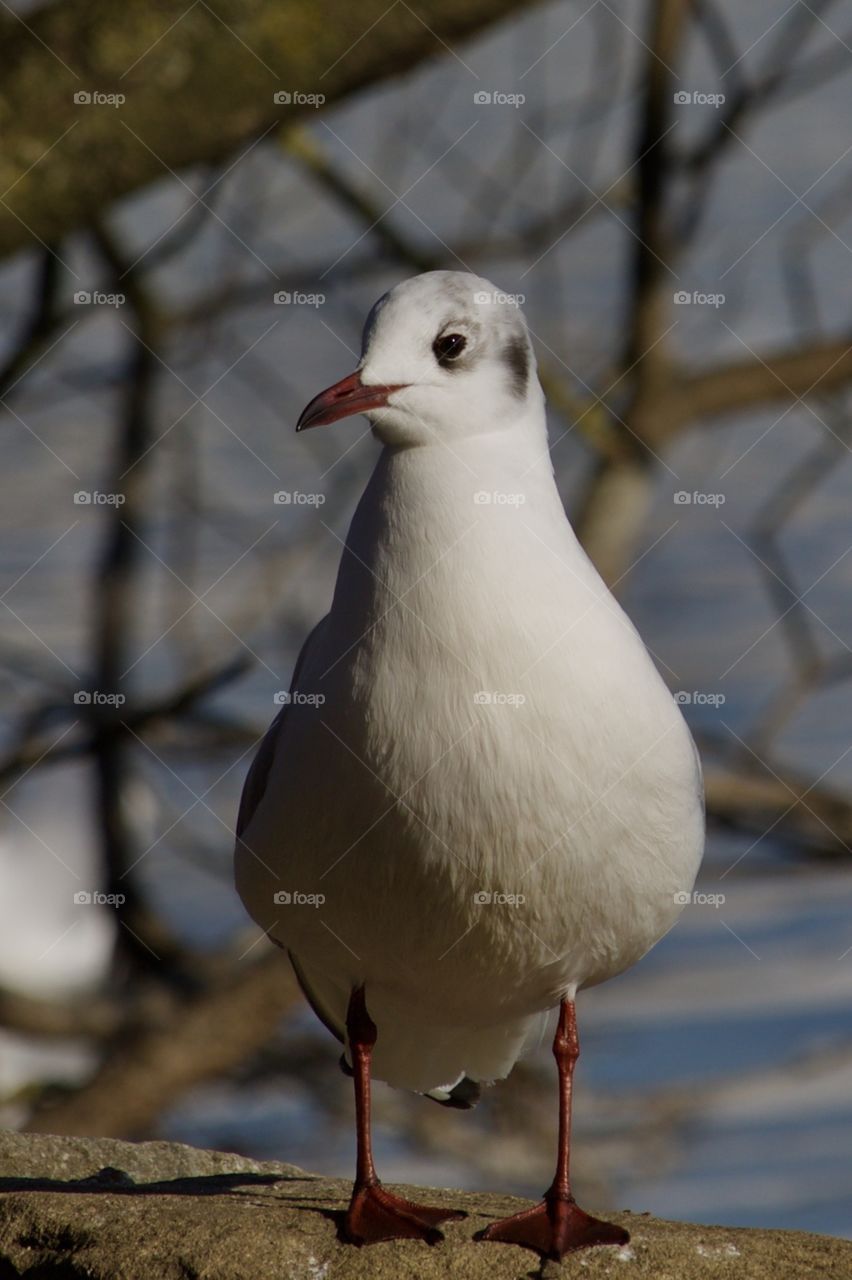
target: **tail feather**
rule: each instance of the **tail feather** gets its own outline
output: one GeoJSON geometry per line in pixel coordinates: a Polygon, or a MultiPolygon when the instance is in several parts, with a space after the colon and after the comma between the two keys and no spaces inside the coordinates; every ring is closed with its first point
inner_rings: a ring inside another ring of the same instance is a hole
{"type": "Polygon", "coordinates": [[[445,1107],[460,1109],[471,1109],[480,1101],[482,1093],[482,1087],[480,1083],[464,1075],[449,1091],[435,1090],[427,1092],[425,1096],[445,1107]]]}

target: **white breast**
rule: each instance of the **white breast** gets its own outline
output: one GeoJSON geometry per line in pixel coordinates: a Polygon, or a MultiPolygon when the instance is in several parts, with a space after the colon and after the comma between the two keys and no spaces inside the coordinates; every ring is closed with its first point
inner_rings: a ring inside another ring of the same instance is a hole
{"type": "Polygon", "coordinates": [[[238,865],[239,889],[256,919],[293,951],[341,1023],[351,985],[366,980],[379,1033],[376,1074],[412,1088],[431,1088],[465,1072],[487,1078],[505,1074],[540,1018],[564,993],[605,979],[634,962],[672,926],[697,870],[704,838],[696,756],[686,726],[638,636],[579,548],[563,514],[547,463],[505,456],[498,443],[469,471],[441,448],[385,452],[355,516],[329,620],[304,662],[298,692],[325,698],[291,705],[278,740],[268,787],[244,838],[256,854],[238,865]],[[281,890],[324,901],[274,903],[281,890]]]}

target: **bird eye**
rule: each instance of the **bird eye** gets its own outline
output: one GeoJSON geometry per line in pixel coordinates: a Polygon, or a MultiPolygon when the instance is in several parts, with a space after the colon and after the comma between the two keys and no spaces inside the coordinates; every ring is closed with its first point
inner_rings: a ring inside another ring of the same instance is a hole
{"type": "Polygon", "coordinates": [[[438,336],[433,343],[433,351],[439,365],[444,366],[453,361],[462,353],[467,344],[467,340],[462,334],[453,333],[438,336]]]}

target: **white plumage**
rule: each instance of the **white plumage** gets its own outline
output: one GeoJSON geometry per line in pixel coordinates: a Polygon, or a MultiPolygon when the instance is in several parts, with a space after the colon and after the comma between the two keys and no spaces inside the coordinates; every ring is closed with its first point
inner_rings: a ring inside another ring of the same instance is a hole
{"type": "Polygon", "coordinates": [[[672,926],[694,881],[704,843],[700,772],[687,726],[634,628],[581,549],[563,512],[548,453],[543,399],[522,314],[486,281],[463,273],[434,272],[403,282],[375,306],[365,329],[359,387],[392,390],[368,412],[383,449],[351,523],[330,611],[302,647],[290,700],[265,737],[244,789],[236,857],[237,887],[253,919],[289,952],[315,1009],[342,1039],[350,993],[362,984],[377,1032],[372,1073],[391,1084],[444,1097],[465,1078],[485,1082],[505,1077],[552,1007],[633,964],[672,926]],[[437,338],[463,337],[461,352],[437,338]]]}

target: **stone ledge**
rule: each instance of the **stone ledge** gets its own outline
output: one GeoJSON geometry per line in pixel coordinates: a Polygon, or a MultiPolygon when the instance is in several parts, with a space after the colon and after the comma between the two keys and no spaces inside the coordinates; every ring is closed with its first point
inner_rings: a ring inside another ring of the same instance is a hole
{"type": "MultiPolygon", "coordinates": [[[[465,1209],[468,1219],[446,1224],[446,1242],[432,1248],[420,1242],[395,1241],[359,1249],[339,1243],[337,1231],[350,1189],[346,1181],[322,1178],[286,1164],[265,1164],[234,1155],[163,1142],[129,1143],[111,1140],[0,1133],[0,1280],[50,1280],[344,1280],[526,1280],[530,1277],[647,1277],[653,1280],[727,1280],[807,1280],[811,1277],[852,1278],[852,1242],[799,1232],[698,1226],[626,1213],[608,1215],[631,1230],[631,1244],[622,1249],[597,1249],[570,1256],[561,1265],[541,1262],[533,1252],[512,1246],[474,1242],[473,1235],[495,1217],[516,1211],[527,1203],[512,1197],[445,1190],[429,1191],[429,1202],[465,1209]]],[[[421,1189],[407,1188],[406,1193],[425,1198],[421,1189]]]]}

